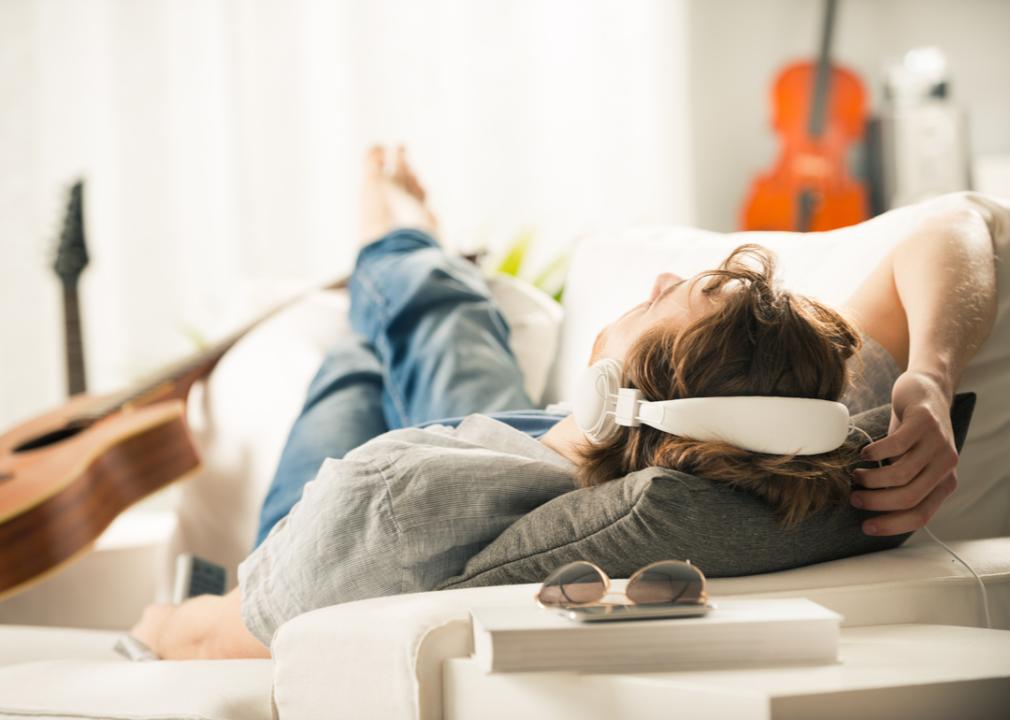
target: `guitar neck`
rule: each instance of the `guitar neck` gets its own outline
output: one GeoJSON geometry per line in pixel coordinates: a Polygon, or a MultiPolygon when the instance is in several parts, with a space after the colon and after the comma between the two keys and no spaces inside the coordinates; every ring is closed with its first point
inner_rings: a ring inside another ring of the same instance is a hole
{"type": "Polygon", "coordinates": [[[86,378],[78,296],[78,289],[76,281],[64,281],[63,286],[63,294],[66,368],[68,395],[76,395],[86,391],[86,378]]]}
{"type": "Polygon", "coordinates": [[[808,131],[811,138],[820,138],[823,133],[825,124],[827,100],[829,95],[831,43],[836,10],[837,0],[825,0],[825,6],[819,57],[815,77],[812,102],[808,124],[808,131]]]}

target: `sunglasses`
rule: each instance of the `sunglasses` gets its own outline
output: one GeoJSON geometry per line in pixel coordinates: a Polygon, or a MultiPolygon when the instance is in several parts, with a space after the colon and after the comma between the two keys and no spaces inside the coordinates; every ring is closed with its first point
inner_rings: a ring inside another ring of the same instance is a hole
{"type": "MultiPolygon", "coordinates": [[[[707,602],[706,581],[702,572],[688,561],[666,560],[650,564],[638,570],[629,578],[624,594],[630,604],[641,605],[674,604],[702,605],[707,602]]],[[[553,571],[544,581],[535,598],[542,607],[563,608],[613,604],[600,602],[610,591],[610,579],[603,570],[591,562],[579,560],[567,564],[553,571]]]]}

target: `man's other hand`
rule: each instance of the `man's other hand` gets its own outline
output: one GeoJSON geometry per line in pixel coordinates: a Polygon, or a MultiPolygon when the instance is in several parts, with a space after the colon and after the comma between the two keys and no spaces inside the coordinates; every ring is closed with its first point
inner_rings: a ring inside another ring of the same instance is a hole
{"type": "Polygon", "coordinates": [[[852,493],[851,500],[853,506],[886,513],[863,522],[863,532],[872,535],[894,535],[910,532],[922,528],[957,487],[956,467],[958,458],[950,416],[951,394],[938,380],[924,373],[907,371],[897,379],[892,392],[892,414],[888,436],[866,446],[861,453],[863,459],[874,462],[889,461],[883,467],[856,470],[856,483],[865,489],[852,493]]]}

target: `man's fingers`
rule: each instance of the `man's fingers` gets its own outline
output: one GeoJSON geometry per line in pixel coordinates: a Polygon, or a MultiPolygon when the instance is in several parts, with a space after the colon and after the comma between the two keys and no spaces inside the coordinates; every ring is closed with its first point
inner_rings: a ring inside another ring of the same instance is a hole
{"type": "Polygon", "coordinates": [[[862,460],[880,461],[901,455],[908,451],[915,443],[921,432],[917,427],[916,421],[910,419],[898,426],[898,428],[885,437],[865,446],[861,452],[862,460]]]}
{"type": "Polygon", "coordinates": [[[871,518],[864,522],[862,527],[864,532],[870,535],[887,536],[901,534],[917,530],[925,526],[945,500],[957,489],[957,474],[952,472],[934,488],[922,502],[912,509],[889,513],[871,518]]]}
{"type": "Polygon", "coordinates": [[[878,488],[898,487],[909,484],[929,464],[931,457],[931,447],[925,443],[919,443],[891,464],[879,467],[858,469],[854,473],[857,482],[864,487],[873,489],[878,488]]]}
{"type": "Polygon", "coordinates": [[[907,510],[917,506],[950,474],[952,470],[934,461],[928,464],[912,481],[900,486],[874,490],[858,491],[852,493],[850,500],[854,506],[869,510],[882,512],[907,510]]]}

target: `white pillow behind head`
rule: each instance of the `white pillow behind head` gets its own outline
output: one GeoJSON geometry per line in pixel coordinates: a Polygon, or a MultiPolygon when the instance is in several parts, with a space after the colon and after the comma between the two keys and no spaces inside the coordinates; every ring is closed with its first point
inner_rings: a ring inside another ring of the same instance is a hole
{"type": "Polygon", "coordinates": [[[887,252],[900,233],[883,227],[884,223],[874,221],[859,227],[873,231],[854,233],[849,229],[827,233],[802,234],[782,232],[763,232],[722,234],[686,227],[632,229],[616,235],[588,235],[577,244],[566,285],[564,297],[565,322],[562,329],[558,361],[552,371],[546,397],[551,402],[570,398],[578,371],[587,363],[595,337],[604,326],[635,305],[648,298],[656,275],[665,271],[687,277],[716,267],[738,246],[749,243],[760,244],[776,252],[778,259],[777,277],[785,286],[837,306],[844,302],[866,274],[887,252]]]}

